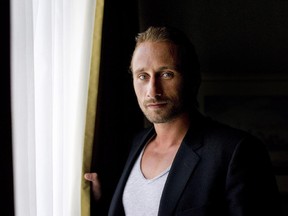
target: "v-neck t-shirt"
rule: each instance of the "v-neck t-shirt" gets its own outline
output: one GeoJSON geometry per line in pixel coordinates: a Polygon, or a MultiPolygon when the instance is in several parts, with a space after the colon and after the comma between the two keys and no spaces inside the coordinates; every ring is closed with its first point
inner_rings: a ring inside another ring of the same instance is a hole
{"type": "Polygon", "coordinates": [[[126,216],[154,216],[158,215],[158,211],[161,197],[162,193],[168,174],[170,170],[170,166],[165,170],[155,177],[151,179],[145,178],[141,169],[141,161],[143,153],[145,148],[144,148],[135,163],[132,169],[129,177],[126,183],[123,194],[122,200],[126,216]]]}

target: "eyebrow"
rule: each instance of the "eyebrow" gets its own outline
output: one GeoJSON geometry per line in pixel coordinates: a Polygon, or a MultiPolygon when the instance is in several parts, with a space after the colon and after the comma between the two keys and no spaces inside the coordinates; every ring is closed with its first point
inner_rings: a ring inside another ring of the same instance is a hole
{"type": "Polygon", "coordinates": [[[134,71],[133,71],[131,67],[132,74],[133,73],[139,73],[145,71],[145,69],[143,68],[138,69],[134,71]]]}
{"type": "Polygon", "coordinates": [[[166,69],[168,69],[177,71],[177,67],[171,66],[163,66],[159,68],[158,71],[168,70],[166,69]]]}
{"type": "MultiPolygon", "coordinates": [[[[156,70],[159,71],[163,71],[168,69],[178,71],[177,68],[178,67],[170,66],[164,66],[160,67],[156,70]]],[[[136,70],[135,69],[134,73],[140,73],[145,71],[145,68],[140,68],[136,70]]]]}

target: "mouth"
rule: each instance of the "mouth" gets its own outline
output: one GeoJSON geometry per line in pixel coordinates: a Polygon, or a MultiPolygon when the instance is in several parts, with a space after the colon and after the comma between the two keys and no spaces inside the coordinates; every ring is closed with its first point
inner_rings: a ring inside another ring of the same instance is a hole
{"type": "Polygon", "coordinates": [[[165,106],[166,106],[167,102],[163,101],[164,102],[151,102],[146,104],[146,107],[149,108],[156,109],[161,108],[165,106]]]}

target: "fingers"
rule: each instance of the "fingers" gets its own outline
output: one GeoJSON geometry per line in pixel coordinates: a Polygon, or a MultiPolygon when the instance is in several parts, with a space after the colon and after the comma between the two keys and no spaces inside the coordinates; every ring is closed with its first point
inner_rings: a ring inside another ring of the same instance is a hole
{"type": "Polygon", "coordinates": [[[97,173],[85,173],[84,176],[85,179],[91,182],[92,190],[95,200],[98,201],[100,199],[101,195],[101,186],[97,173]]]}
{"type": "Polygon", "coordinates": [[[92,182],[98,181],[98,177],[97,173],[85,173],[84,176],[85,179],[92,182]]]}

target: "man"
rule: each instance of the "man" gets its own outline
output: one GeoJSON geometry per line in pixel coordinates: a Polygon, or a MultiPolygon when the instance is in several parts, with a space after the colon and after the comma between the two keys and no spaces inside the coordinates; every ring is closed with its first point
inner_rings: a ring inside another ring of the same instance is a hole
{"type": "MultiPolygon", "coordinates": [[[[135,137],[130,154],[112,199],[108,215],[113,216],[125,215],[130,216],[145,215],[154,216],[186,215],[197,216],[203,215],[238,216],[279,215],[278,201],[278,192],[269,156],[265,147],[259,140],[247,133],[216,122],[198,112],[196,99],[200,81],[199,65],[193,46],[182,32],[171,28],[161,27],[151,27],[136,37],[136,45],[131,62],[131,70],[133,78],[133,84],[139,106],[149,121],[154,125],[150,128],[145,129],[135,137]]],[[[92,181],[94,188],[100,187],[95,174],[87,174],[86,179],[92,181]]],[[[99,189],[94,189],[96,196],[100,195],[99,189]]]]}

